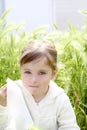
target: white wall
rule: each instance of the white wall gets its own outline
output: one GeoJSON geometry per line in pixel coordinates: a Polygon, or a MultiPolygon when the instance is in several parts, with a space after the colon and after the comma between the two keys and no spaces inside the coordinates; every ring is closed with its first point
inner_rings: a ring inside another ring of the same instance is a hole
{"type": "Polygon", "coordinates": [[[0,17],[1,15],[4,11],[5,9],[5,1],[4,0],[0,0],[0,17]]]}
{"type": "Polygon", "coordinates": [[[34,29],[39,26],[46,25],[50,25],[51,27],[51,23],[52,24],[54,20],[53,13],[54,13],[53,10],[52,5],[53,7],[53,0],[6,0],[5,3],[5,4],[7,10],[10,6],[11,7],[13,8],[11,12],[9,13],[7,18],[7,22],[9,22],[16,21],[14,22],[19,23],[23,21],[25,22],[25,29],[29,30],[27,31],[32,31],[30,30],[34,29]]]}
{"type": "Polygon", "coordinates": [[[52,28],[52,25],[54,21],[58,26],[60,30],[66,30],[68,27],[67,23],[68,21],[80,28],[81,28],[82,24],[84,24],[84,21],[87,17],[87,16],[81,15],[79,12],[79,10],[87,10],[87,0],[0,0],[1,1],[5,1],[5,5],[7,10],[9,7],[13,7],[12,11],[8,14],[8,17],[7,22],[16,21],[14,22],[19,23],[23,21],[25,22],[25,29],[29,31],[33,30],[34,29],[39,26],[46,25],[50,25],[50,28],[52,28]]]}
{"type": "Polygon", "coordinates": [[[85,19],[87,19],[87,15],[85,16],[79,13],[81,12],[78,11],[82,10],[86,10],[87,12],[87,0],[54,0],[56,1],[55,4],[56,11],[55,16],[56,14],[55,18],[56,16],[56,22],[59,27],[59,29],[64,30],[68,28],[68,27],[67,23],[69,22],[73,24],[79,28],[81,28],[84,23],[85,19]]]}

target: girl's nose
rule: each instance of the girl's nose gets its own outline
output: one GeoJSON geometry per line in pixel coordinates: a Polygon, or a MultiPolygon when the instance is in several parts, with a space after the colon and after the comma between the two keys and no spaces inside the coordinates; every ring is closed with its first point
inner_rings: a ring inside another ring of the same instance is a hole
{"type": "Polygon", "coordinates": [[[37,81],[37,76],[35,76],[33,75],[31,79],[32,84],[33,83],[36,83],[37,81]]]}

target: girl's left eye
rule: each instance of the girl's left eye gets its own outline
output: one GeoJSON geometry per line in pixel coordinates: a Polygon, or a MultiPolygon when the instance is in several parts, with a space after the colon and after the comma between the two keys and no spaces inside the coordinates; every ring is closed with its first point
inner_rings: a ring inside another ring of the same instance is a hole
{"type": "Polygon", "coordinates": [[[31,72],[29,71],[25,71],[26,74],[31,74],[31,72]]]}
{"type": "Polygon", "coordinates": [[[45,75],[47,73],[43,72],[40,72],[40,75],[45,75]]]}

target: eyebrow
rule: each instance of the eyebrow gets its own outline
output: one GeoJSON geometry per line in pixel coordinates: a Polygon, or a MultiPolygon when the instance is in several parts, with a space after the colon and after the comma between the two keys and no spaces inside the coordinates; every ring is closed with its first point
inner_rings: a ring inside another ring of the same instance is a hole
{"type": "MultiPolygon", "coordinates": [[[[47,72],[50,70],[46,69],[41,69],[39,70],[38,71],[38,72],[42,71],[47,72]]],[[[31,71],[31,69],[25,68],[23,68],[25,72],[26,71],[31,71]]]]}
{"type": "Polygon", "coordinates": [[[38,71],[43,71],[48,72],[50,70],[48,69],[42,69],[38,71]]]}
{"type": "Polygon", "coordinates": [[[32,71],[30,69],[22,68],[26,71],[32,71]]]}

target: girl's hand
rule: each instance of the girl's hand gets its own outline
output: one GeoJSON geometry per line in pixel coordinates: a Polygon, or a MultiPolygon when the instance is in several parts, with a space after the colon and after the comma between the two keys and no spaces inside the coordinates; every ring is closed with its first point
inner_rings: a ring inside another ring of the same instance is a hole
{"type": "Polygon", "coordinates": [[[1,87],[0,90],[0,105],[5,106],[7,105],[7,89],[6,85],[5,85],[1,87]]]}

